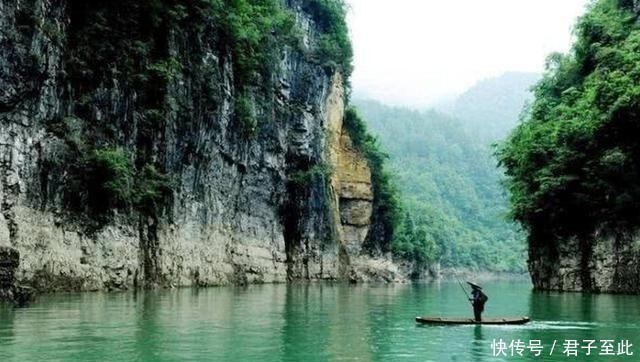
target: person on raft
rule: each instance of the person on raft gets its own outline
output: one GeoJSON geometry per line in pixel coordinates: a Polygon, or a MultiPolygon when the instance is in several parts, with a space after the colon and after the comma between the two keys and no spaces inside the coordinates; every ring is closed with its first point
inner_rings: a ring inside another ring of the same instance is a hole
{"type": "Polygon", "coordinates": [[[482,292],[481,287],[471,282],[467,282],[472,288],[471,298],[469,299],[472,303],[474,314],[475,321],[480,322],[481,320],[481,314],[484,310],[484,306],[488,299],[487,295],[482,292]]]}

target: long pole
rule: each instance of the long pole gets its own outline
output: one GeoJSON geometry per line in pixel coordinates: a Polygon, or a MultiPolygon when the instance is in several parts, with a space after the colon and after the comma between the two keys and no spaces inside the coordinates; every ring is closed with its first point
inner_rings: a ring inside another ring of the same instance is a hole
{"type": "Polygon", "coordinates": [[[471,303],[470,297],[466,290],[463,286],[459,279],[456,276],[456,280],[457,278],[458,283],[462,289],[465,294],[467,298],[467,301],[468,299],[471,303]]]}

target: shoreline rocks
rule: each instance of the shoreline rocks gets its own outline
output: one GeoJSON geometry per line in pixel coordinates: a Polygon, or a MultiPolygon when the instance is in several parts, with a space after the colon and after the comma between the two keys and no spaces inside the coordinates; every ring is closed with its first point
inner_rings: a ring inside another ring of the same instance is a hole
{"type": "Polygon", "coordinates": [[[12,247],[0,246],[0,301],[6,301],[12,303],[17,307],[26,306],[34,298],[34,292],[32,288],[25,286],[17,285],[15,276],[16,271],[19,266],[20,256],[18,251],[12,247]]]}
{"type": "Polygon", "coordinates": [[[14,294],[15,274],[19,264],[19,254],[17,250],[13,248],[2,246],[0,246],[0,300],[13,300],[14,294]]]}
{"type": "Polygon", "coordinates": [[[597,233],[585,239],[572,238],[560,241],[555,246],[545,245],[532,245],[529,249],[529,269],[535,290],[627,294],[640,294],[640,236],[632,234],[608,235],[597,233]]]}

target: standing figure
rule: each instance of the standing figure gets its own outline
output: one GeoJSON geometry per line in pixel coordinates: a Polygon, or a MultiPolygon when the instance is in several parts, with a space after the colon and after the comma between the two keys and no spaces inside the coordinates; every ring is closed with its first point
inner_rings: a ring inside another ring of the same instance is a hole
{"type": "Polygon", "coordinates": [[[474,314],[475,321],[481,322],[481,314],[484,310],[484,304],[488,301],[488,297],[482,292],[481,287],[471,282],[467,282],[472,288],[471,298],[469,299],[472,303],[474,314]]]}

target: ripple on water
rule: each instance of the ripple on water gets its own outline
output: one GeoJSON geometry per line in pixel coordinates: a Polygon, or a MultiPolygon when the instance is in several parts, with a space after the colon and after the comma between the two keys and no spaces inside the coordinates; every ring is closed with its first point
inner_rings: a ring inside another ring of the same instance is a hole
{"type": "MultiPolygon", "coordinates": [[[[570,337],[575,339],[602,337],[633,339],[640,324],[637,298],[584,298],[579,295],[555,296],[531,293],[528,283],[498,282],[483,285],[491,297],[486,309],[492,315],[531,315],[532,323],[516,326],[431,326],[415,324],[414,315],[434,315],[451,316],[470,315],[469,307],[457,284],[444,282],[437,285],[379,286],[359,286],[315,284],[254,286],[247,288],[214,288],[195,291],[188,289],[136,294],[130,293],[110,294],[96,293],[43,296],[33,307],[22,310],[0,310],[0,361],[55,360],[107,361],[118,360],[151,361],[199,360],[242,361],[325,361],[329,360],[394,361],[492,361],[490,344],[493,339],[550,340],[570,337]]],[[[640,345],[640,340],[631,342],[640,345]]]]}

